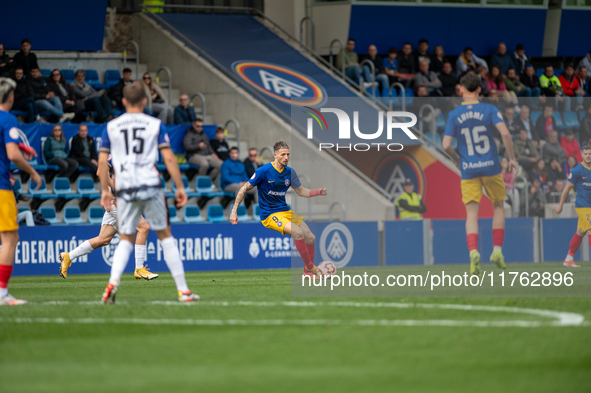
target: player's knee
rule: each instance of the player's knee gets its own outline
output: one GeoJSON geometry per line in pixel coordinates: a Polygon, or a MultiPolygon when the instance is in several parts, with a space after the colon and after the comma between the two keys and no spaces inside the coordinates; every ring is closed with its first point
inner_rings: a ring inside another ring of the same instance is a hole
{"type": "Polygon", "coordinates": [[[304,239],[304,233],[302,229],[294,225],[292,228],[291,235],[295,240],[300,240],[304,239]]]}
{"type": "Polygon", "coordinates": [[[316,238],[314,234],[310,231],[308,231],[305,236],[305,239],[308,244],[312,244],[315,243],[316,238]]]}
{"type": "Polygon", "coordinates": [[[98,247],[104,247],[110,244],[111,238],[102,237],[98,239],[98,247]]]}
{"type": "Polygon", "coordinates": [[[150,227],[148,223],[143,221],[138,224],[137,231],[142,234],[148,234],[150,230],[150,227]]]}

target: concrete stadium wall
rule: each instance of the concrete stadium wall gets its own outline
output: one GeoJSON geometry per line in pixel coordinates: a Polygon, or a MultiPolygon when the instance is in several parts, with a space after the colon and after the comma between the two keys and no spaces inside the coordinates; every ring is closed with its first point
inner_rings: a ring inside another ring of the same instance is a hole
{"type": "MultiPolygon", "coordinates": [[[[143,15],[135,15],[133,23],[134,38],[140,46],[141,63],[146,63],[149,69],[156,69],[164,65],[171,68],[174,88],[180,88],[181,92],[191,94],[201,92],[207,98],[207,113],[212,114],[218,123],[230,118],[236,118],[241,126],[241,141],[245,141],[250,146],[262,147],[272,145],[275,141],[282,140],[290,141],[294,157],[292,161],[298,173],[305,173],[310,177],[313,187],[327,187],[330,191],[329,196],[313,202],[317,204],[326,204],[327,209],[335,200],[344,203],[347,209],[346,220],[382,220],[394,218],[394,206],[366,183],[328,154],[318,154],[315,147],[298,133],[291,133],[290,125],[286,123],[221,72],[147,17],[143,15]]],[[[300,199],[298,209],[302,214],[307,207],[307,202],[300,199]]]]}

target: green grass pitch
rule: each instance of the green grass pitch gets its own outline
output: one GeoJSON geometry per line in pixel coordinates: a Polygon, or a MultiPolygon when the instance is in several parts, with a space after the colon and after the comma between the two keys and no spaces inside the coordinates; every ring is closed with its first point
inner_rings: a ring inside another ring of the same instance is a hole
{"type": "Polygon", "coordinates": [[[165,272],[156,280],[148,282],[125,275],[114,306],[99,305],[98,301],[107,281],[107,275],[69,275],[66,281],[56,276],[12,277],[10,292],[31,301],[27,306],[0,308],[0,392],[213,392],[504,392],[591,392],[591,324],[591,298],[292,298],[289,270],[187,273],[188,286],[203,297],[203,301],[193,305],[178,305],[172,277],[165,272]],[[540,309],[581,314],[586,321],[578,326],[551,326],[554,317],[520,312],[504,312],[505,308],[540,309]],[[524,327],[502,324],[519,320],[524,322],[524,327]],[[486,307],[448,307],[452,304],[486,307]]]}

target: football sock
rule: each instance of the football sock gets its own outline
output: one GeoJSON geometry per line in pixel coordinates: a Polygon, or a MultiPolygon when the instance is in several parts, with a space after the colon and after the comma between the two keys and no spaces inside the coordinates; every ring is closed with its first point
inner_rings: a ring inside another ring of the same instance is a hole
{"type": "Polygon", "coordinates": [[[295,244],[297,249],[301,256],[304,262],[306,269],[310,270],[314,266],[310,262],[309,256],[306,245],[304,239],[300,239],[302,240],[295,240],[295,244]]]}
{"type": "Polygon", "coordinates": [[[121,277],[129,260],[130,255],[133,250],[133,244],[126,240],[121,239],[113,255],[113,263],[111,269],[111,274],[109,283],[119,286],[121,277]]]}
{"type": "Polygon", "coordinates": [[[12,273],[13,267],[12,265],[0,265],[0,297],[5,297],[8,293],[7,286],[12,273]]]}
{"type": "Polygon", "coordinates": [[[87,255],[88,254],[95,250],[94,249],[90,244],[89,240],[85,241],[77,247],[69,252],[70,260],[72,261],[81,256],[87,255]]]}
{"type": "Polygon", "coordinates": [[[307,252],[308,252],[309,260],[312,265],[314,264],[315,256],[315,243],[311,243],[313,244],[306,244],[307,252]]]}
{"type": "Polygon", "coordinates": [[[478,234],[472,233],[467,235],[467,243],[469,251],[476,250],[477,250],[478,246],[478,234]]]}
{"type": "Polygon", "coordinates": [[[177,289],[182,292],[185,292],[189,290],[186,282],[183,263],[182,263],[179,251],[175,245],[174,238],[171,236],[161,241],[162,249],[163,249],[164,259],[171,273],[176,285],[177,289]]]}
{"type": "Polygon", "coordinates": [[[580,246],[582,242],[583,237],[575,233],[570,243],[569,250],[566,260],[569,261],[573,260],[573,258],[580,246]]]}
{"type": "Polygon", "coordinates": [[[135,269],[139,269],[143,268],[144,264],[144,260],[145,262],[147,260],[146,245],[140,245],[136,244],[135,247],[135,269]]]}
{"type": "Polygon", "coordinates": [[[494,229],[492,230],[493,238],[493,245],[494,249],[502,249],[505,233],[505,229],[494,229]]]}

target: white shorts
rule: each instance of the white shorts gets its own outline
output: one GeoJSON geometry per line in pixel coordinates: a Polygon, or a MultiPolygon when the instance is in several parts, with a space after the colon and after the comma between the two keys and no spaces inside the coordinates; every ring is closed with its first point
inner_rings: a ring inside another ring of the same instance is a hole
{"type": "Polygon", "coordinates": [[[103,217],[101,226],[110,225],[112,225],[117,231],[117,210],[113,205],[111,207],[111,211],[107,211],[105,210],[103,217]]]}
{"type": "Polygon", "coordinates": [[[155,196],[146,200],[140,200],[126,201],[122,198],[117,198],[118,214],[117,212],[118,219],[119,233],[126,235],[130,235],[135,234],[136,229],[142,216],[142,214],[150,226],[154,231],[159,231],[167,228],[169,224],[168,216],[168,212],[165,201],[164,191],[160,190],[155,196]]]}

